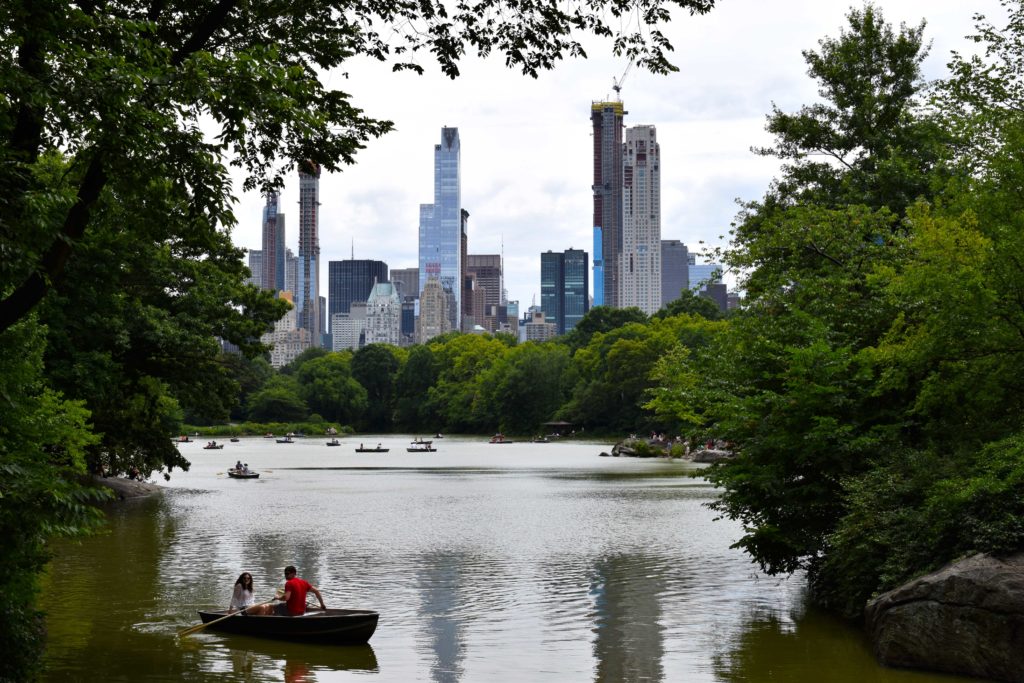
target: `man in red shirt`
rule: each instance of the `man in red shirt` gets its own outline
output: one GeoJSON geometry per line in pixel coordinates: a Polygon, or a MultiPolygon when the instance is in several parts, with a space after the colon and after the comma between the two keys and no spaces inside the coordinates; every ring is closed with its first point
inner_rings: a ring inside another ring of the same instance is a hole
{"type": "Polygon", "coordinates": [[[290,565],[285,568],[284,573],[286,581],[283,595],[279,598],[282,602],[274,606],[274,614],[281,616],[298,616],[304,614],[306,609],[306,597],[308,592],[312,592],[317,597],[321,609],[327,609],[318,589],[303,579],[296,576],[296,568],[290,565]]]}

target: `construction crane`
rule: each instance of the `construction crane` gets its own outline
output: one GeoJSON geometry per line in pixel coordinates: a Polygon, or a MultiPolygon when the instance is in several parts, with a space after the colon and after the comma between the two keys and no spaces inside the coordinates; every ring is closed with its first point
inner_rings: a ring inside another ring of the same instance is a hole
{"type": "Polygon", "coordinates": [[[634,62],[631,60],[627,65],[619,79],[617,81],[613,76],[613,89],[616,93],[616,101],[621,101],[620,92],[623,85],[632,67],[634,62]]]}

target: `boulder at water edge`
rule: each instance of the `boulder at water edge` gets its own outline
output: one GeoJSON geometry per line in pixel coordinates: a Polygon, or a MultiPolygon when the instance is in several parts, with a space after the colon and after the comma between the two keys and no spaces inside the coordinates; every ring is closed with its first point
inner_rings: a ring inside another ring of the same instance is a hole
{"type": "Polygon", "coordinates": [[[916,668],[956,673],[1016,683],[1024,683],[1024,552],[1001,559],[982,554],[972,556],[910,582],[871,601],[866,608],[866,626],[876,655],[881,662],[890,666],[916,668]]]}

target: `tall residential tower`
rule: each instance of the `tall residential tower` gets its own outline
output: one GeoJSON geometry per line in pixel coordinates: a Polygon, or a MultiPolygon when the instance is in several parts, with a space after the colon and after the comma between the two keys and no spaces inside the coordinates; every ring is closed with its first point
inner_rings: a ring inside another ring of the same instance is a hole
{"type": "Polygon", "coordinates": [[[601,277],[601,286],[595,285],[595,296],[594,305],[620,306],[620,275],[623,232],[622,190],[623,156],[623,119],[625,113],[622,101],[609,102],[593,102],[591,112],[593,131],[593,223],[595,239],[594,253],[601,256],[599,268],[595,268],[595,278],[601,277]]]}
{"type": "Polygon", "coordinates": [[[623,213],[621,253],[619,267],[618,307],[637,307],[650,316],[662,306],[661,284],[660,175],[660,147],[657,141],[655,127],[650,124],[627,128],[623,154],[622,209],[623,213]]]}
{"type": "Polygon", "coordinates": [[[286,290],[285,281],[285,216],[280,211],[278,192],[270,192],[266,198],[266,204],[263,210],[262,239],[262,267],[260,284],[262,288],[275,292],[286,290]]]}
{"type": "Polygon", "coordinates": [[[298,280],[296,284],[295,301],[298,328],[310,331],[310,343],[314,346],[321,346],[322,340],[319,282],[319,262],[320,250],[318,233],[319,225],[319,188],[320,166],[312,162],[306,162],[299,165],[299,221],[298,280]]]}

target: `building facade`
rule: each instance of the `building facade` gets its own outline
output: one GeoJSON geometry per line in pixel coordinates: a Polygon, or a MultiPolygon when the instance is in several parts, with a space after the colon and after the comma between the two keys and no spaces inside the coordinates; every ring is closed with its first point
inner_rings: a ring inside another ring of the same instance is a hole
{"type": "Polygon", "coordinates": [[[622,222],[622,242],[619,266],[619,307],[637,307],[650,316],[662,306],[661,281],[661,262],[660,147],[657,141],[655,126],[641,125],[627,128],[623,150],[622,222]]]}
{"type": "Polygon", "coordinates": [[[425,343],[431,339],[452,330],[447,309],[449,305],[450,298],[449,293],[444,290],[436,277],[430,277],[421,289],[417,336],[419,343],[425,343]]]}
{"type": "Polygon", "coordinates": [[[461,259],[464,222],[461,200],[460,157],[460,142],[458,128],[443,127],[441,131],[441,143],[434,148],[434,203],[420,205],[419,248],[419,288],[422,294],[429,279],[436,279],[440,287],[454,299],[454,308],[448,307],[446,312],[450,329],[459,329],[460,319],[463,269],[461,259]]]}
{"type": "Polygon", "coordinates": [[[698,264],[691,262],[688,266],[688,281],[689,289],[694,292],[698,292],[704,290],[708,284],[719,283],[722,269],[721,265],[717,264],[698,264]]]}
{"type": "Polygon", "coordinates": [[[328,261],[328,311],[331,316],[337,313],[347,313],[353,301],[367,301],[375,283],[389,282],[389,273],[387,263],[376,260],[358,260],[328,261]]]}
{"type": "Polygon", "coordinates": [[[545,315],[545,323],[555,324],[556,334],[563,334],[573,329],[589,310],[589,270],[588,255],[584,250],[569,249],[563,252],[546,252],[541,254],[541,304],[540,309],[545,315]]]}
{"type": "Polygon", "coordinates": [[[265,266],[262,270],[261,277],[261,288],[276,292],[286,290],[285,283],[285,216],[280,210],[278,193],[270,192],[267,196],[263,212],[262,235],[262,252],[265,266]]]}
{"type": "Polygon", "coordinates": [[[250,284],[258,287],[262,287],[262,250],[256,250],[250,249],[248,252],[248,260],[247,264],[250,271],[250,277],[245,280],[246,284],[250,284]]]}
{"type": "MultiPolygon", "coordinates": [[[[262,335],[261,342],[271,347],[270,356],[271,367],[278,369],[291,362],[310,346],[310,338],[308,330],[297,328],[297,309],[293,306],[282,318],[275,322],[275,326],[272,332],[262,335]]],[[[290,293],[285,292],[280,295],[287,300],[291,301],[290,293]]]]}
{"type": "Polygon", "coordinates": [[[557,329],[555,324],[546,320],[544,311],[534,311],[529,314],[529,317],[522,327],[524,328],[522,337],[523,341],[543,342],[554,338],[558,334],[557,329]]]}
{"type": "Polygon", "coordinates": [[[336,352],[343,350],[358,350],[363,344],[365,333],[367,313],[367,306],[365,302],[352,302],[349,312],[334,314],[331,318],[331,328],[332,350],[336,352]]]}
{"type": "Polygon", "coordinates": [[[298,326],[309,331],[311,340],[320,343],[321,333],[320,293],[319,289],[320,277],[319,216],[319,188],[320,166],[311,162],[304,162],[299,169],[299,231],[297,289],[295,296],[298,326]]]}
{"type": "Polygon", "coordinates": [[[602,286],[600,303],[619,308],[620,267],[623,242],[622,178],[623,170],[623,120],[625,113],[622,101],[610,102],[592,102],[591,119],[593,131],[593,226],[595,230],[595,241],[600,234],[601,246],[600,252],[595,248],[595,254],[600,254],[602,286]]]}
{"type": "Polygon", "coordinates": [[[413,268],[391,269],[389,280],[396,288],[403,301],[415,300],[419,298],[419,269],[414,267],[413,268]]]}
{"type": "Polygon", "coordinates": [[[687,246],[678,240],[662,240],[661,244],[662,266],[662,306],[666,305],[679,298],[684,290],[689,290],[689,256],[687,246]]]}
{"type": "Polygon", "coordinates": [[[469,254],[467,258],[466,269],[468,279],[472,278],[473,286],[471,293],[473,306],[474,322],[490,332],[495,332],[499,321],[499,308],[504,305],[504,288],[502,264],[502,258],[500,254],[478,255],[469,254]]]}
{"type": "Polygon", "coordinates": [[[381,343],[399,346],[401,338],[401,327],[402,303],[396,289],[388,282],[374,284],[366,305],[365,344],[381,343]]]}

